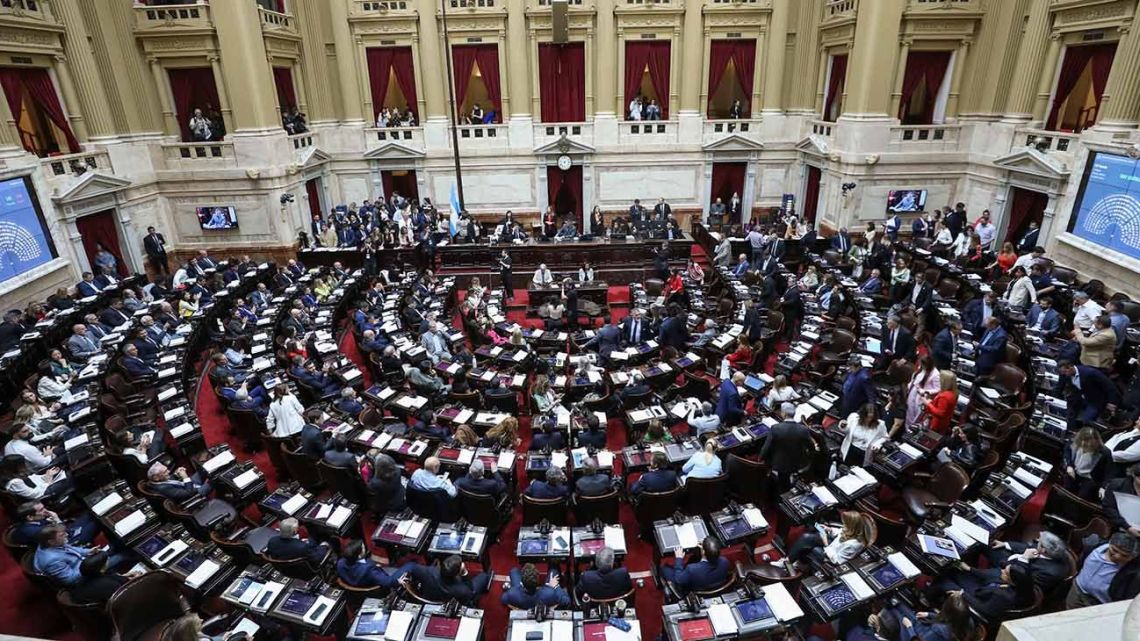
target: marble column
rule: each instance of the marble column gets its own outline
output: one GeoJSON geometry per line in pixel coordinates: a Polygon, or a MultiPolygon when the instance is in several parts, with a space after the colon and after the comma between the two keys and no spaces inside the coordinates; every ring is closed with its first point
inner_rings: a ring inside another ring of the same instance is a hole
{"type": "Polygon", "coordinates": [[[451,81],[446,75],[445,57],[449,50],[441,45],[442,41],[436,14],[438,3],[431,0],[417,0],[415,4],[419,14],[419,33],[418,50],[420,73],[424,86],[419,88],[423,95],[428,118],[447,119],[450,115],[447,103],[447,83],[451,81]]]}
{"type": "Polygon", "coordinates": [[[958,120],[959,105],[962,81],[965,70],[970,44],[970,39],[964,39],[960,44],[954,58],[951,81],[945,113],[947,121],[954,121],[958,120]]]}
{"type": "Polygon", "coordinates": [[[1136,127],[1140,116],[1140,32],[1136,20],[1140,15],[1140,5],[1136,8],[1138,14],[1128,26],[1121,28],[1122,36],[1117,48],[1100,107],[1099,121],[1098,126],[1113,129],[1128,129],[1136,127]]]}
{"type": "Polygon", "coordinates": [[[1057,67],[1060,63],[1062,52],[1062,46],[1061,35],[1058,33],[1049,35],[1048,48],[1038,81],[1037,92],[1031,115],[1031,120],[1038,122],[1041,127],[1045,125],[1044,121],[1048,116],[1050,109],[1050,100],[1056,79],[1057,67]]]}
{"type": "MultiPolygon", "coordinates": [[[[685,0],[682,33],[682,44],[680,54],[681,84],[680,111],[687,113],[701,113],[700,99],[703,74],[702,65],[705,59],[704,50],[703,17],[702,13],[704,5],[703,0],[685,0]]],[[[624,70],[620,70],[621,75],[624,79],[624,70]]]]}
{"type": "Polygon", "coordinates": [[[532,104],[530,81],[529,61],[537,58],[537,51],[530,51],[526,25],[526,0],[508,0],[507,43],[507,63],[510,117],[531,117],[530,108],[532,104]]]}
{"type": "Polygon", "coordinates": [[[596,104],[596,114],[606,114],[612,118],[622,113],[624,108],[616,109],[617,94],[616,87],[624,80],[624,70],[617,68],[617,38],[614,11],[614,0],[596,0],[597,28],[595,40],[596,58],[593,74],[597,99],[596,104]]]}
{"type": "Polygon", "coordinates": [[[173,106],[169,78],[158,59],[151,56],[148,60],[157,89],[163,116],[164,132],[169,135],[180,137],[180,127],[173,106]]]}
{"type": "Polygon", "coordinates": [[[53,58],[52,72],[62,94],[62,105],[67,116],[73,133],[76,139],[81,143],[88,139],[88,131],[82,114],[83,112],[69,70],[66,56],[60,54],[53,58]]]}
{"type": "Polygon", "coordinates": [[[11,114],[8,103],[6,99],[0,99],[0,157],[19,154],[22,150],[20,141],[13,114],[11,114]]]}
{"type": "MultiPolygon", "coordinates": [[[[332,28],[343,119],[350,123],[358,123],[372,119],[364,114],[362,97],[358,77],[366,71],[357,68],[357,54],[348,17],[348,0],[327,0],[332,28]]],[[[421,30],[426,22],[434,22],[434,10],[425,14],[421,9],[420,20],[421,30]]]]}
{"type": "Polygon", "coordinates": [[[791,9],[788,0],[772,0],[772,10],[767,41],[767,59],[762,67],[764,75],[762,79],[764,86],[762,101],[762,112],[781,112],[784,105],[784,94],[783,90],[789,14],[791,9]]]}
{"type": "Polygon", "coordinates": [[[266,73],[267,52],[261,32],[261,20],[257,4],[250,2],[215,2],[210,5],[222,58],[220,77],[218,73],[219,62],[214,62],[215,80],[223,107],[228,102],[232,115],[227,124],[231,132],[279,130],[281,126],[276,101],[276,93],[271,74],[266,73]]]}
{"type": "Polygon", "coordinates": [[[899,41],[899,28],[906,0],[876,0],[868,2],[859,2],[854,40],[847,71],[845,114],[858,117],[893,118],[897,112],[897,104],[894,111],[889,111],[894,101],[892,95],[894,80],[888,70],[895,68],[900,52],[894,44],[899,41]]]}
{"type": "Polygon", "coordinates": [[[335,121],[337,117],[330,78],[330,70],[325,49],[322,25],[324,11],[321,4],[327,0],[294,0],[291,4],[290,10],[296,18],[296,24],[302,35],[301,47],[302,55],[299,64],[295,68],[301,73],[295,76],[294,81],[302,98],[300,99],[311,124],[327,121],[335,121]]]}
{"type": "MultiPolygon", "coordinates": [[[[1016,69],[1008,95],[1006,107],[1006,116],[1014,119],[1027,120],[1033,119],[1035,98],[1039,90],[1039,80],[1044,82],[1046,74],[1046,65],[1053,56],[1053,43],[1050,39],[1051,17],[1049,3],[1043,2],[1033,2],[1031,6],[1029,17],[1019,46],[1016,69]],[[1050,55],[1046,55],[1047,48],[1050,55]]],[[[1051,88],[1052,77],[1047,80],[1051,88]]]]}
{"type": "Polygon", "coordinates": [[[901,106],[901,101],[905,72],[910,50],[912,43],[912,39],[906,38],[900,41],[899,52],[894,78],[888,115],[896,118],[901,106]]]}
{"type": "Polygon", "coordinates": [[[56,10],[66,26],[64,33],[64,48],[67,55],[67,66],[73,66],[75,73],[72,77],[75,81],[79,100],[77,104],[69,105],[69,112],[82,112],[82,117],[85,122],[88,138],[108,137],[114,135],[114,124],[109,110],[107,97],[88,38],[86,26],[77,0],[56,0],[51,7],[56,10]]]}

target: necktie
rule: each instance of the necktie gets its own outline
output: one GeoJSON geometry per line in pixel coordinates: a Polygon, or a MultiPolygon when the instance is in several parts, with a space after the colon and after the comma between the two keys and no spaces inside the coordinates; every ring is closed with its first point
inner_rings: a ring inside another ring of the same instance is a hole
{"type": "Polygon", "coordinates": [[[1126,450],[1139,441],[1140,441],[1140,435],[1135,435],[1124,439],[1118,443],[1116,445],[1112,450],[1117,452],[1126,450]]]}
{"type": "Polygon", "coordinates": [[[897,330],[893,330],[891,334],[891,351],[894,352],[897,344],[897,330]]]}

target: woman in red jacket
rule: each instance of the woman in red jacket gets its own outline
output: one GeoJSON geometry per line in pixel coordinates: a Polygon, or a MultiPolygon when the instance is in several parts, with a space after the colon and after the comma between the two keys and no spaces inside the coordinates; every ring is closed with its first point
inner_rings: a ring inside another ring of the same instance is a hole
{"type": "Polygon", "coordinates": [[[735,352],[725,357],[729,362],[733,368],[738,369],[746,368],[751,365],[753,354],[746,335],[742,334],[738,338],[738,346],[735,352]]]}
{"type": "Polygon", "coordinates": [[[948,434],[958,399],[958,387],[956,375],[949,371],[941,371],[940,376],[940,391],[936,394],[926,403],[925,408],[930,417],[930,429],[941,434],[948,434]]]}

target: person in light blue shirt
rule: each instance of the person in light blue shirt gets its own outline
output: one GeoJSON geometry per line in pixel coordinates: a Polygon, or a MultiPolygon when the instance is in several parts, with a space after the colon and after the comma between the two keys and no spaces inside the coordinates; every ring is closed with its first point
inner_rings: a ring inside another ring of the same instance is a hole
{"type": "Polygon", "coordinates": [[[1116,344],[1115,348],[1118,353],[1122,350],[1127,334],[1127,329],[1131,321],[1129,317],[1122,312],[1122,303],[1119,301],[1110,301],[1107,305],[1107,310],[1111,326],[1116,334],[1116,344]]]}
{"type": "Polygon", "coordinates": [[[409,481],[409,487],[419,490],[428,491],[438,489],[443,489],[453,498],[457,496],[457,490],[448,478],[439,474],[441,463],[437,457],[429,457],[425,462],[424,467],[416,470],[412,475],[409,481]]]}
{"type": "Polygon", "coordinates": [[[1070,609],[1106,603],[1116,600],[1112,594],[1117,575],[1136,558],[1140,550],[1140,540],[1128,532],[1116,532],[1109,541],[1097,547],[1087,556],[1066,597],[1066,607],[1070,609]]]}
{"type": "Polygon", "coordinates": [[[722,472],[722,462],[716,454],[717,445],[715,439],[710,438],[706,442],[703,450],[692,455],[682,468],[682,481],[691,478],[713,478],[719,476],[722,472]]]}

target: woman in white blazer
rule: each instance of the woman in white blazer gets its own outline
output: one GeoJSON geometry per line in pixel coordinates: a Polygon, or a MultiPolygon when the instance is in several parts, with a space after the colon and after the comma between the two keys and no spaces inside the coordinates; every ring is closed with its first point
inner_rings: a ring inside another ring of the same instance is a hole
{"type": "Polygon", "coordinates": [[[297,398],[290,393],[288,387],[283,383],[274,388],[274,397],[268,408],[267,425],[269,432],[276,437],[285,437],[300,433],[305,423],[303,415],[304,408],[297,398]]]}

